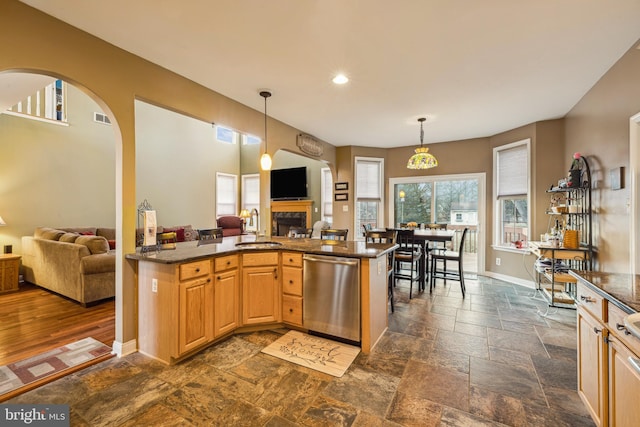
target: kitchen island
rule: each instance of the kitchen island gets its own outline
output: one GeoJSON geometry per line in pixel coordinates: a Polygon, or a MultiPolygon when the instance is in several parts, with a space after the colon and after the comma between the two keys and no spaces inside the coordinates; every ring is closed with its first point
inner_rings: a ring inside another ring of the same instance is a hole
{"type": "MultiPolygon", "coordinates": [[[[197,241],[178,243],[176,249],[125,255],[129,259],[137,261],[138,305],[138,350],[143,353],[169,364],[176,362],[234,333],[284,326],[305,331],[302,313],[304,296],[302,292],[303,256],[307,254],[353,258],[359,260],[360,325],[360,347],[365,354],[370,352],[387,328],[387,255],[396,245],[346,241],[334,241],[314,239],[290,239],[282,237],[261,238],[254,235],[243,235],[223,238],[214,243],[199,245],[197,241]]],[[[328,277],[325,286],[333,286],[333,281],[328,277]]]]}
{"type": "Polygon", "coordinates": [[[640,409],[636,403],[640,392],[640,339],[627,324],[628,317],[640,310],[640,277],[635,275],[586,271],[570,271],[571,275],[577,279],[577,299],[578,379],[578,394],[586,406],[597,426],[636,426],[640,417],[640,409]]]}

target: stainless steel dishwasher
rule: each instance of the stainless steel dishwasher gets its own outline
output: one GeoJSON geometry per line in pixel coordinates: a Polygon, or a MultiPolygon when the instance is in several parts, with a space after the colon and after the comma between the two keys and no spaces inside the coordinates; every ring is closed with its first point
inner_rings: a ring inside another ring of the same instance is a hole
{"type": "Polygon", "coordinates": [[[359,259],[340,257],[305,254],[303,258],[304,262],[303,275],[303,326],[311,331],[342,338],[354,342],[360,342],[360,308],[359,259]]]}

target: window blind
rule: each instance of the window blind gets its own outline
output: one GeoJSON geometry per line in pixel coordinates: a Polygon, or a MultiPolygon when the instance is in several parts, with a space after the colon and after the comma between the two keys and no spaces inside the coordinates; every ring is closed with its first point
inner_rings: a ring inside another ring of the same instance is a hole
{"type": "Polygon", "coordinates": [[[497,198],[520,195],[526,195],[528,192],[528,152],[526,143],[507,149],[497,151],[497,198]]]}
{"type": "Polygon", "coordinates": [[[243,180],[242,197],[243,199],[242,208],[246,209],[250,211],[253,209],[259,210],[260,206],[260,181],[259,174],[253,174],[249,175],[243,175],[242,180],[243,180]]]}
{"type": "Polygon", "coordinates": [[[217,216],[228,215],[237,215],[237,179],[235,175],[224,174],[222,173],[216,173],[216,212],[217,216]]]}
{"type": "Polygon", "coordinates": [[[381,171],[380,162],[377,161],[361,160],[356,161],[356,199],[361,200],[381,201],[381,171]]]}

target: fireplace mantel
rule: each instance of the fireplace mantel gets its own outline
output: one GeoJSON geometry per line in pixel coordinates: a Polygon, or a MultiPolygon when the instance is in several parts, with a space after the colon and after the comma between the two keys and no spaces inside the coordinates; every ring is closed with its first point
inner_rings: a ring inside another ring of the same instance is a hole
{"type": "Polygon", "coordinates": [[[272,214],[278,212],[302,212],[306,213],[306,227],[311,229],[312,214],[312,210],[313,200],[289,200],[285,201],[271,201],[271,210],[272,214]]]}

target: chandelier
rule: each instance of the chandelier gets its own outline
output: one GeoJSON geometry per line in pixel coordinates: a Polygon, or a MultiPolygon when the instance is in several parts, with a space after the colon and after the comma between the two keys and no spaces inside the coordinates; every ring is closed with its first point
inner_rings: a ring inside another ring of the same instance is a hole
{"type": "Polygon", "coordinates": [[[427,119],[423,117],[418,119],[420,123],[420,147],[415,149],[415,152],[408,161],[407,166],[408,169],[429,169],[438,166],[438,161],[432,154],[428,153],[428,148],[423,146],[424,133],[423,128],[423,122],[427,119]]]}

